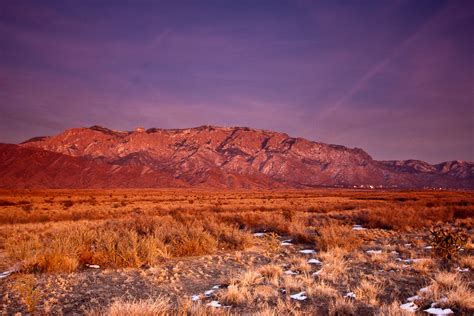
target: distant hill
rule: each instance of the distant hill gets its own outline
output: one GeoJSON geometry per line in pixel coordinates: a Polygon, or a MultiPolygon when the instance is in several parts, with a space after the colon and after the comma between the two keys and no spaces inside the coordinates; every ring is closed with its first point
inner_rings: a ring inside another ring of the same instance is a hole
{"type": "Polygon", "coordinates": [[[185,129],[138,129],[134,131],[115,131],[97,125],[90,128],[73,128],[55,136],[33,138],[19,145],[0,144],[0,187],[9,188],[51,188],[174,187],[251,188],[352,187],[416,188],[430,187],[457,188],[474,188],[474,162],[454,161],[433,165],[418,160],[394,161],[377,161],[361,149],[327,144],[291,137],[283,133],[240,127],[225,127],[207,126],[185,129]]]}

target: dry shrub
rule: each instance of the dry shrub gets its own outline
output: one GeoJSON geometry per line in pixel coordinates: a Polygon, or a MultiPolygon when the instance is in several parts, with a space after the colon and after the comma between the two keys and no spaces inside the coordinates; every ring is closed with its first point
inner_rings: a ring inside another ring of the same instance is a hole
{"type": "Polygon", "coordinates": [[[422,293],[428,301],[440,301],[441,298],[446,297],[448,302],[441,302],[441,305],[457,309],[463,312],[474,311],[474,293],[467,282],[462,279],[461,275],[456,273],[444,272],[440,272],[435,277],[428,293],[422,293]]]}
{"type": "Polygon", "coordinates": [[[307,222],[305,218],[301,216],[297,217],[293,216],[288,224],[287,229],[287,234],[289,234],[295,241],[299,242],[310,243],[314,242],[314,234],[309,233],[307,222]]]}
{"type": "Polygon", "coordinates": [[[378,305],[378,296],[382,293],[383,289],[381,285],[369,281],[364,279],[365,280],[362,280],[358,286],[354,291],[356,298],[370,305],[374,306],[378,305]]]}
{"type": "Polygon", "coordinates": [[[281,267],[277,265],[273,264],[269,264],[262,266],[258,271],[265,279],[268,282],[278,285],[278,280],[281,276],[283,273],[283,271],[281,267]]]}
{"type": "Polygon", "coordinates": [[[381,305],[378,309],[376,313],[377,316],[409,316],[414,314],[401,308],[400,307],[401,303],[397,301],[391,302],[393,303],[386,305],[388,304],[381,305]]]}
{"type": "Polygon", "coordinates": [[[335,300],[332,300],[329,304],[328,314],[332,316],[353,315],[357,314],[356,313],[356,309],[354,304],[353,301],[337,296],[335,300]]]}
{"type": "Polygon", "coordinates": [[[316,237],[316,241],[319,247],[323,251],[327,251],[336,248],[342,249],[350,251],[357,248],[361,244],[361,240],[357,236],[354,230],[349,226],[345,225],[341,225],[333,223],[330,223],[326,225],[318,228],[318,236],[316,237]]]}
{"type": "Polygon", "coordinates": [[[446,205],[432,206],[431,202],[425,203],[421,203],[409,205],[404,207],[396,207],[388,205],[384,208],[380,208],[368,211],[359,212],[354,218],[358,223],[371,228],[404,230],[412,228],[423,228],[438,222],[452,222],[457,219],[469,219],[474,213],[474,207],[471,205],[462,205],[446,203],[446,205]]]}
{"type": "Polygon", "coordinates": [[[303,290],[305,286],[304,282],[299,278],[294,277],[285,275],[282,279],[282,286],[288,294],[294,291],[298,291],[298,292],[303,290]]]}
{"type": "Polygon", "coordinates": [[[239,285],[235,283],[231,283],[224,292],[219,295],[220,300],[227,305],[238,305],[246,303],[249,304],[251,303],[252,299],[251,293],[249,291],[246,286],[239,285]]]}
{"type": "Polygon", "coordinates": [[[320,297],[327,299],[335,299],[340,296],[337,290],[328,284],[323,281],[314,283],[309,287],[308,287],[306,291],[309,297],[315,298],[320,297]]]}
{"type": "Polygon", "coordinates": [[[26,306],[29,313],[34,313],[37,305],[40,300],[41,296],[41,292],[37,286],[37,281],[34,275],[28,274],[22,274],[17,276],[14,281],[13,288],[18,294],[21,300],[26,306]]]}
{"type": "Polygon", "coordinates": [[[296,257],[298,258],[293,258],[290,260],[291,264],[291,270],[300,272],[301,273],[307,273],[311,271],[313,269],[312,268],[311,264],[308,263],[306,258],[296,257]]]}
{"type": "Polygon", "coordinates": [[[268,233],[263,236],[263,242],[265,247],[268,252],[272,253],[276,253],[280,251],[281,247],[281,243],[279,239],[277,234],[273,232],[269,233],[268,233]]]}
{"type": "Polygon", "coordinates": [[[239,282],[240,286],[245,287],[253,286],[258,284],[263,280],[262,275],[258,272],[253,270],[249,270],[244,272],[240,275],[240,276],[237,282],[239,282]]]}
{"type": "Polygon", "coordinates": [[[321,271],[319,275],[322,279],[334,282],[347,280],[348,277],[346,273],[347,267],[347,261],[344,257],[345,252],[338,248],[336,248],[329,251],[320,253],[320,257],[323,262],[323,266],[321,271]]]}
{"type": "Polygon", "coordinates": [[[450,260],[456,257],[461,248],[466,244],[468,240],[468,236],[462,229],[458,228],[454,228],[447,226],[442,226],[440,225],[430,229],[431,237],[431,244],[432,244],[436,254],[442,258],[450,260]]]}
{"type": "Polygon", "coordinates": [[[418,260],[412,264],[412,268],[416,271],[422,274],[429,275],[436,269],[436,262],[432,259],[428,258],[424,258],[418,260]]]}
{"type": "Polygon", "coordinates": [[[254,240],[251,234],[247,231],[241,230],[235,225],[231,225],[223,223],[209,222],[205,224],[205,229],[210,232],[213,236],[216,236],[217,240],[220,245],[224,246],[229,249],[242,250],[253,245],[254,240]]]}
{"type": "Polygon", "coordinates": [[[104,314],[107,316],[143,316],[166,315],[170,314],[171,305],[169,299],[161,296],[155,299],[140,300],[134,301],[122,301],[120,300],[116,301],[110,305],[104,314]]]}
{"type": "Polygon", "coordinates": [[[466,267],[470,269],[470,270],[474,270],[474,256],[464,256],[459,259],[459,263],[462,267],[466,267]]]}

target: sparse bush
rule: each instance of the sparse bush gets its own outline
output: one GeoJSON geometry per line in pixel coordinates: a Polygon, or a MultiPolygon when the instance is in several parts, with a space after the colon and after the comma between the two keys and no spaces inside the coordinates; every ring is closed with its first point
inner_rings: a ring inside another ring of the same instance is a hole
{"type": "Polygon", "coordinates": [[[316,240],[318,247],[323,251],[327,251],[336,248],[342,249],[350,251],[357,248],[361,244],[361,240],[357,236],[352,227],[345,225],[332,224],[328,224],[319,228],[318,229],[318,234],[316,240]]]}
{"type": "Polygon", "coordinates": [[[468,235],[463,231],[461,229],[443,226],[437,226],[431,229],[430,228],[431,238],[431,242],[434,249],[438,256],[444,259],[450,260],[456,257],[461,248],[466,244],[468,239],[468,235]]]}
{"type": "Polygon", "coordinates": [[[26,306],[29,313],[34,313],[37,305],[41,297],[41,293],[37,285],[37,281],[34,275],[28,274],[21,274],[15,278],[14,285],[13,284],[14,289],[18,294],[23,302],[26,306]]]}
{"type": "Polygon", "coordinates": [[[154,316],[169,315],[171,311],[171,305],[169,299],[165,297],[161,296],[155,299],[142,300],[130,301],[123,301],[119,300],[111,304],[104,314],[107,316],[154,316]]]}

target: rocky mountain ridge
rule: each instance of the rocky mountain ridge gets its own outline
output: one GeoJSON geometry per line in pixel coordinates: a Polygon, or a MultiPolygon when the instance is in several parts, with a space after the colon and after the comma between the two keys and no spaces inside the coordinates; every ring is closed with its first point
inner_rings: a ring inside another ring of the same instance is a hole
{"type": "MultiPolygon", "coordinates": [[[[78,166],[87,165],[89,169],[94,164],[93,172],[78,171],[83,177],[91,177],[89,184],[78,181],[78,187],[165,187],[190,186],[226,188],[260,188],[333,186],[338,187],[371,187],[406,188],[433,187],[474,188],[474,163],[456,161],[433,165],[417,160],[395,161],[377,161],[361,149],[327,144],[291,137],[283,133],[240,127],[220,127],[207,125],[195,128],[179,129],[138,128],[134,131],[116,131],[98,126],[87,128],[73,128],[52,137],[35,137],[15,147],[4,146],[0,148],[3,156],[8,151],[34,150],[37,155],[42,151],[62,156],[60,158],[78,166]],[[131,177],[124,185],[116,180],[131,177]],[[110,178],[105,183],[100,177],[110,178]]],[[[22,168],[19,161],[11,161],[2,170],[22,168]]],[[[18,160],[22,160],[20,153],[18,160]]]]}

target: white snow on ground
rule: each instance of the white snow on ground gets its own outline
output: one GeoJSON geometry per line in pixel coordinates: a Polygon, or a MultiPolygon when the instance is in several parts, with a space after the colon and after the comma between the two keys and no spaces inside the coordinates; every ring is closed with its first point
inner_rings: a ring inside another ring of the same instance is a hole
{"type": "Polygon", "coordinates": [[[198,294],[194,295],[193,295],[191,299],[192,301],[196,301],[200,300],[200,295],[198,294]]]}
{"type": "Polygon", "coordinates": [[[421,292],[430,292],[431,290],[431,286],[426,286],[428,287],[425,287],[419,290],[421,292]]]}
{"type": "Polygon", "coordinates": [[[21,267],[21,264],[17,263],[6,271],[0,273],[0,279],[6,278],[7,277],[14,273],[19,271],[21,267]]]}
{"type": "Polygon", "coordinates": [[[291,270],[288,270],[284,272],[285,274],[290,275],[296,275],[297,273],[291,270]]]}
{"type": "Polygon", "coordinates": [[[411,243],[407,243],[403,245],[406,247],[411,247],[411,243]]]}
{"type": "Polygon", "coordinates": [[[437,315],[445,315],[452,314],[454,313],[451,309],[447,308],[449,309],[434,308],[432,307],[425,310],[424,311],[430,314],[437,315]]]}
{"type": "Polygon", "coordinates": [[[291,298],[296,300],[303,301],[301,300],[306,300],[307,298],[307,296],[303,295],[306,293],[303,291],[301,292],[300,292],[296,294],[290,295],[291,298]]]}
{"type": "Polygon", "coordinates": [[[0,274],[0,279],[5,278],[12,274],[14,272],[12,271],[6,271],[1,273],[0,274]]]}
{"type": "Polygon", "coordinates": [[[204,292],[205,296],[207,297],[211,295],[213,292],[214,294],[214,290],[210,289],[212,290],[208,290],[204,292]]]}
{"type": "Polygon", "coordinates": [[[371,254],[380,254],[383,252],[380,250],[367,250],[366,253],[371,254]]]}
{"type": "Polygon", "coordinates": [[[99,269],[101,267],[98,265],[90,264],[86,264],[86,267],[95,269],[99,269]]]}
{"type": "Polygon", "coordinates": [[[286,242],[291,243],[292,241],[292,239],[286,239],[288,240],[284,240],[281,242],[286,242]]]}
{"type": "Polygon", "coordinates": [[[301,250],[298,252],[305,254],[315,254],[316,252],[315,250],[311,249],[303,249],[305,250],[301,250]]]}
{"type": "Polygon", "coordinates": [[[317,271],[312,274],[312,276],[316,276],[320,274],[321,273],[323,269],[321,269],[317,271]]]}
{"type": "Polygon", "coordinates": [[[359,230],[357,231],[366,230],[366,228],[364,228],[360,225],[353,225],[353,230],[359,230]]]}
{"type": "Polygon", "coordinates": [[[469,268],[465,268],[463,269],[459,267],[458,268],[457,266],[456,271],[461,272],[469,272],[469,268]]]}
{"type": "Polygon", "coordinates": [[[253,235],[256,237],[262,237],[266,234],[262,232],[258,232],[260,233],[254,233],[253,235]]]}
{"type": "Polygon", "coordinates": [[[430,246],[426,246],[426,247],[423,248],[425,249],[431,249],[434,247],[430,246]]]}
{"type": "Polygon", "coordinates": [[[418,308],[418,306],[412,302],[408,302],[410,303],[401,304],[400,307],[401,308],[407,311],[415,313],[418,308]]]}
{"type": "Polygon", "coordinates": [[[207,306],[216,307],[214,308],[222,307],[222,305],[218,302],[220,301],[211,301],[211,302],[207,304],[207,306]]]}
{"type": "Polygon", "coordinates": [[[293,244],[290,242],[285,242],[285,241],[281,243],[281,246],[290,246],[293,244]]]}
{"type": "Polygon", "coordinates": [[[391,251],[391,254],[398,255],[399,255],[399,252],[395,251],[391,251]]]}
{"type": "Polygon", "coordinates": [[[423,259],[406,259],[396,258],[396,260],[401,262],[408,263],[412,263],[417,262],[423,259]]]}
{"type": "Polygon", "coordinates": [[[220,287],[220,285],[216,285],[211,288],[213,289],[216,290],[214,289],[219,289],[220,287]]]}
{"type": "Polygon", "coordinates": [[[418,295],[416,295],[411,297],[410,297],[406,300],[409,302],[413,302],[413,301],[421,299],[422,298],[418,295]]]}
{"type": "Polygon", "coordinates": [[[351,292],[349,292],[343,297],[354,298],[355,300],[356,296],[355,293],[351,292]]]}
{"type": "Polygon", "coordinates": [[[323,263],[319,260],[314,258],[312,258],[308,260],[308,263],[313,264],[321,264],[323,263]]]}

